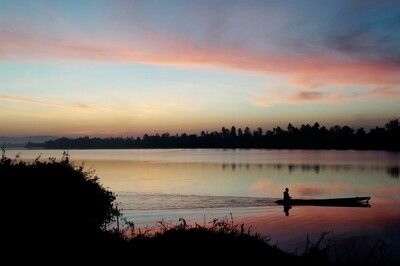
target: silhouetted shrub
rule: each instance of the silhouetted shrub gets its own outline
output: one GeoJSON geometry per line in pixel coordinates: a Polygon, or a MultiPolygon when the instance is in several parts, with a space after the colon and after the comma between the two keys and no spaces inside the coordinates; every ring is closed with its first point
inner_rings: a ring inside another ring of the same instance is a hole
{"type": "Polygon", "coordinates": [[[2,228],[3,232],[12,232],[9,244],[17,249],[36,250],[36,255],[53,250],[70,252],[93,248],[102,248],[104,244],[116,238],[104,230],[105,226],[110,223],[118,212],[114,204],[115,195],[106,189],[98,182],[98,178],[92,173],[84,171],[83,166],[76,166],[70,162],[67,153],[59,161],[54,158],[43,160],[37,159],[30,162],[23,161],[18,158],[12,159],[6,157],[4,150],[0,160],[0,180],[6,208],[2,208],[7,218],[7,226],[2,228]]]}

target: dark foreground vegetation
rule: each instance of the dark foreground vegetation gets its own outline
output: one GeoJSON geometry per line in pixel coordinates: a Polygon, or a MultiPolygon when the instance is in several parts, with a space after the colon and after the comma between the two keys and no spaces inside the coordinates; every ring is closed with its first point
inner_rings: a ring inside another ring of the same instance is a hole
{"type": "Polygon", "coordinates": [[[265,131],[261,128],[252,131],[247,127],[243,130],[232,126],[231,129],[223,127],[220,132],[209,132],[202,131],[200,135],[192,134],[171,135],[168,133],[152,135],[145,134],[142,138],[126,137],[128,138],[92,138],[88,137],[72,138],[61,138],[54,140],[50,140],[43,143],[28,143],[25,147],[30,148],[65,149],[107,149],[130,148],[259,148],[282,149],[349,149],[396,150],[400,150],[400,124],[398,119],[387,122],[383,127],[375,127],[367,132],[362,128],[354,129],[347,126],[336,126],[328,128],[321,126],[317,123],[313,125],[303,125],[299,128],[289,124],[285,130],[279,127],[265,131]]]}
{"type": "MultiPolygon", "coordinates": [[[[88,259],[92,262],[138,264],[158,262],[181,264],[186,263],[209,263],[222,262],[227,263],[240,262],[275,265],[315,265],[350,264],[352,260],[331,262],[326,248],[321,247],[321,241],[307,246],[302,255],[289,254],[272,245],[267,237],[252,233],[242,225],[236,225],[227,219],[215,220],[206,226],[195,225],[189,226],[182,218],[177,225],[169,226],[161,222],[159,230],[151,232],[137,230],[132,222],[125,221],[125,227],[117,230],[113,225],[120,214],[115,203],[116,196],[100,184],[98,178],[91,172],[86,172],[82,166],[76,166],[70,162],[66,153],[60,161],[53,158],[46,160],[37,159],[31,162],[24,162],[18,158],[8,159],[3,151],[0,161],[0,175],[4,200],[3,219],[7,223],[2,226],[2,248],[3,259],[10,256],[14,265],[21,261],[28,261],[32,263],[38,261],[50,261],[57,265],[61,262],[72,261],[78,265],[84,259],[88,259]]],[[[369,259],[361,262],[370,264],[388,262],[385,258],[374,256],[373,260],[369,259]]]]}

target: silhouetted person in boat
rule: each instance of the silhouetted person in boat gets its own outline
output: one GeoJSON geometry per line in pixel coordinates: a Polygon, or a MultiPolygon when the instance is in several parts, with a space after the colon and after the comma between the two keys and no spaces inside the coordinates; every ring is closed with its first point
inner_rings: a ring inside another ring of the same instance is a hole
{"type": "Polygon", "coordinates": [[[291,197],[289,195],[289,189],[287,188],[285,188],[285,191],[283,193],[283,200],[286,201],[292,200],[291,199],[291,197]]]}
{"type": "Polygon", "coordinates": [[[291,197],[289,195],[289,189],[287,188],[285,188],[285,191],[283,193],[284,207],[284,211],[286,216],[289,216],[289,211],[292,207],[290,206],[289,202],[291,199],[291,197]]]}

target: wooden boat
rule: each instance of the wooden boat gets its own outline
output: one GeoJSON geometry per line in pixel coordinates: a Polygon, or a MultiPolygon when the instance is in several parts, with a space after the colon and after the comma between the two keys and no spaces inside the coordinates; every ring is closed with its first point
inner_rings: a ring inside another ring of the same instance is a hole
{"type": "Polygon", "coordinates": [[[278,204],[283,205],[292,206],[297,205],[302,206],[300,205],[307,206],[334,206],[363,207],[369,207],[369,201],[371,197],[353,197],[351,198],[343,198],[321,199],[298,199],[282,200],[278,200],[274,202],[278,204]]]}

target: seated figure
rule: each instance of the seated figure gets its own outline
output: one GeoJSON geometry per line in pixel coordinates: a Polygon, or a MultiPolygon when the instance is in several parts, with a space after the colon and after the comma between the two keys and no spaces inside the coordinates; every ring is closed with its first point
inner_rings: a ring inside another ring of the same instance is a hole
{"type": "Polygon", "coordinates": [[[289,195],[289,189],[287,188],[285,188],[285,191],[283,193],[283,200],[286,201],[292,200],[291,199],[291,197],[289,195]]]}

